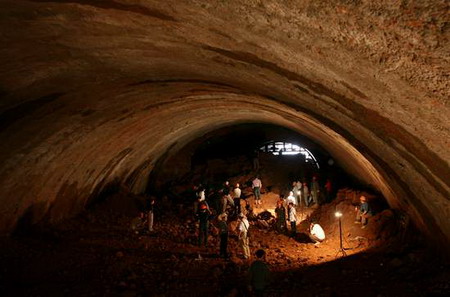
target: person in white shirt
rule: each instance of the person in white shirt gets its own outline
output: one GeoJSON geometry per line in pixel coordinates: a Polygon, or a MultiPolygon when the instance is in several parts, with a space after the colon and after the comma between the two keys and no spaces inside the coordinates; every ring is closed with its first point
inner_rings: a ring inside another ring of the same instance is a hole
{"type": "Polygon", "coordinates": [[[289,195],[286,199],[286,204],[289,205],[291,203],[293,203],[295,207],[297,204],[297,202],[295,197],[293,191],[291,191],[290,190],[289,195]]]}
{"type": "Polygon", "coordinates": [[[242,191],[241,191],[239,183],[236,183],[236,185],[233,191],[233,198],[235,210],[235,214],[237,215],[237,214],[241,213],[241,195],[242,191]]]}
{"type": "Polygon", "coordinates": [[[325,238],[325,233],[322,227],[318,224],[314,222],[313,221],[310,225],[310,232],[309,236],[310,238],[314,243],[316,245],[320,244],[325,238]]]}
{"type": "Polygon", "coordinates": [[[244,254],[244,258],[247,259],[250,257],[250,251],[249,244],[248,231],[250,226],[248,221],[244,214],[240,213],[238,216],[238,224],[237,229],[239,241],[239,243],[242,249],[244,254]]]}
{"type": "Polygon", "coordinates": [[[262,183],[260,179],[257,176],[252,182],[252,187],[254,194],[255,200],[255,204],[257,208],[258,206],[258,205],[262,204],[261,200],[261,196],[260,192],[262,187],[262,183]]]}
{"type": "Polygon", "coordinates": [[[297,205],[300,206],[302,205],[302,186],[303,186],[301,182],[299,181],[297,181],[296,184],[296,191],[293,191],[295,196],[297,200],[297,205]]]}

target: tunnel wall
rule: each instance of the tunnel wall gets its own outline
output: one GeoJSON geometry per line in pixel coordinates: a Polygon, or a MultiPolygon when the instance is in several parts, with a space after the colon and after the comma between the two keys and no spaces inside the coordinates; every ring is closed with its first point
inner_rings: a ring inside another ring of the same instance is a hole
{"type": "Polygon", "coordinates": [[[138,193],[145,188],[148,176],[159,158],[169,151],[173,153],[195,138],[219,128],[241,123],[268,123],[286,127],[309,137],[327,149],[352,174],[379,189],[386,197],[391,206],[405,210],[422,230],[446,246],[450,238],[450,204],[448,76],[445,70],[448,65],[448,51],[445,1],[295,1],[166,1],[163,6],[159,1],[83,1],[8,1],[0,3],[0,39],[5,46],[1,52],[0,94],[1,98],[0,147],[1,230],[8,233],[25,214],[34,222],[56,221],[77,213],[110,182],[119,181],[138,193]]]}

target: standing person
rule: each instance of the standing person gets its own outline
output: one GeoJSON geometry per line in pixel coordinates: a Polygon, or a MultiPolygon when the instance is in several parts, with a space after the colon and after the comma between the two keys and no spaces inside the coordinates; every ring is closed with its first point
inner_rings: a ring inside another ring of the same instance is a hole
{"type": "Polygon", "coordinates": [[[201,246],[202,242],[202,240],[205,247],[207,246],[208,233],[210,212],[209,210],[206,203],[200,203],[199,208],[197,215],[197,217],[199,221],[199,228],[198,245],[201,246]]]}
{"type": "Polygon", "coordinates": [[[194,215],[197,216],[199,209],[199,205],[202,203],[206,203],[206,198],[205,189],[200,183],[199,187],[197,187],[196,195],[196,199],[194,203],[194,215]]]}
{"type": "Polygon", "coordinates": [[[312,222],[311,221],[310,227],[310,231],[309,236],[310,238],[314,243],[316,245],[320,244],[325,238],[325,233],[323,229],[318,223],[312,222]]]}
{"type": "Polygon", "coordinates": [[[229,181],[225,181],[225,182],[221,190],[222,194],[225,195],[230,195],[230,188],[229,181]]]}
{"type": "Polygon", "coordinates": [[[244,259],[248,259],[250,256],[249,240],[248,235],[248,231],[250,226],[248,221],[246,217],[241,212],[238,216],[238,224],[237,229],[239,241],[239,243],[243,251],[244,257],[244,259]]]}
{"type": "Polygon", "coordinates": [[[292,184],[292,191],[294,198],[295,196],[295,201],[296,199],[295,205],[299,205],[300,204],[297,198],[298,198],[299,186],[295,180],[292,184]]]}
{"type": "Polygon", "coordinates": [[[218,218],[219,219],[218,228],[219,226],[220,242],[220,257],[227,258],[228,258],[227,246],[228,244],[228,232],[227,217],[226,213],[222,213],[218,218]]]}
{"type": "Polygon", "coordinates": [[[360,195],[360,204],[359,208],[355,206],[356,216],[355,223],[359,224],[362,223],[362,227],[360,228],[364,229],[368,223],[368,219],[371,215],[371,210],[366,197],[362,195],[361,197],[360,195]]]}
{"type": "Polygon", "coordinates": [[[319,205],[319,194],[320,190],[318,181],[316,176],[313,176],[310,189],[311,194],[313,201],[316,205],[319,205]]]}
{"type": "Polygon", "coordinates": [[[220,209],[220,213],[226,213],[228,205],[231,205],[229,206],[234,207],[234,202],[230,195],[229,194],[227,195],[222,195],[221,198],[220,202],[221,206],[220,209]]]}
{"type": "Polygon", "coordinates": [[[295,180],[292,184],[292,193],[293,191],[295,194],[298,189],[297,183],[295,180]]]}
{"type": "Polygon", "coordinates": [[[286,199],[286,202],[288,206],[290,203],[294,203],[292,204],[296,205],[296,197],[295,199],[294,194],[292,190],[291,192],[290,190],[289,195],[286,199]]]}
{"type": "Polygon", "coordinates": [[[229,181],[226,181],[222,187],[222,188],[220,191],[222,197],[221,200],[221,209],[220,213],[225,213],[228,205],[234,206],[234,202],[230,194],[230,188],[229,181]]]}
{"type": "Polygon", "coordinates": [[[236,183],[236,185],[233,191],[233,198],[235,210],[236,217],[237,215],[237,214],[241,213],[241,196],[242,192],[240,188],[240,184],[238,183],[236,183]]]}
{"type": "Polygon", "coordinates": [[[261,249],[258,249],[255,254],[257,259],[250,266],[248,275],[249,285],[250,291],[253,291],[256,297],[262,297],[265,295],[264,293],[269,281],[270,273],[268,266],[265,261],[265,251],[261,249]]]}
{"type": "Polygon", "coordinates": [[[284,202],[281,198],[278,202],[277,200],[277,206],[275,210],[276,218],[276,228],[279,233],[282,233],[287,231],[286,216],[286,210],[284,206],[284,202]]]}
{"type": "Polygon", "coordinates": [[[256,176],[254,180],[252,182],[252,187],[255,199],[255,207],[257,207],[262,204],[261,200],[261,196],[260,192],[262,187],[262,183],[258,176],[256,176]]]}
{"type": "Polygon", "coordinates": [[[150,197],[147,201],[147,210],[148,226],[148,230],[149,232],[153,232],[154,214],[154,209],[155,199],[154,197],[150,197]]]}
{"type": "Polygon", "coordinates": [[[306,208],[307,207],[309,207],[309,189],[306,182],[303,183],[302,192],[302,196],[304,200],[306,208]]]}
{"type": "Polygon", "coordinates": [[[295,203],[299,206],[303,205],[302,204],[302,194],[301,196],[302,190],[302,183],[299,181],[296,182],[296,187],[294,193],[295,198],[296,196],[297,203],[295,203]]]}
{"type": "Polygon", "coordinates": [[[290,201],[288,208],[288,218],[290,222],[291,228],[291,236],[294,237],[295,237],[296,233],[296,227],[297,217],[295,208],[293,203],[291,202],[290,201]]]}

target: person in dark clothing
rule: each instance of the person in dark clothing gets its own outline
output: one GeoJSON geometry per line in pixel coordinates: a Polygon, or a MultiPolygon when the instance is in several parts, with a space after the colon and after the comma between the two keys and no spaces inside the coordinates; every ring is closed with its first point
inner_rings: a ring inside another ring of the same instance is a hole
{"type": "Polygon", "coordinates": [[[147,222],[148,222],[148,230],[149,232],[153,232],[154,213],[154,209],[155,199],[154,197],[151,197],[146,200],[147,222]]]}
{"type": "Polygon", "coordinates": [[[265,251],[261,249],[258,249],[255,254],[257,258],[251,265],[248,273],[249,287],[250,291],[253,291],[255,296],[259,297],[263,297],[265,295],[265,291],[269,281],[270,271],[267,264],[265,262],[265,251]]]}
{"type": "Polygon", "coordinates": [[[197,217],[199,221],[199,228],[198,245],[201,246],[202,242],[202,240],[205,247],[207,246],[208,233],[209,225],[209,218],[211,213],[206,203],[201,203],[198,210],[197,217]]]}
{"type": "Polygon", "coordinates": [[[220,257],[227,258],[228,258],[227,246],[228,242],[228,233],[227,216],[224,212],[223,214],[219,215],[218,220],[219,218],[218,228],[219,226],[220,244],[220,257]]]}
{"type": "Polygon", "coordinates": [[[229,181],[226,181],[223,186],[221,190],[222,194],[225,195],[230,195],[230,190],[231,192],[229,181]]]}
{"type": "Polygon", "coordinates": [[[286,232],[287,230],[286,214],[286,210],[284,206],[284,202],[283,200],[279,200],[278,202],[277,200],[277,206],[275,210],[276,218],[276,230],[280,233],[286,232]]]}

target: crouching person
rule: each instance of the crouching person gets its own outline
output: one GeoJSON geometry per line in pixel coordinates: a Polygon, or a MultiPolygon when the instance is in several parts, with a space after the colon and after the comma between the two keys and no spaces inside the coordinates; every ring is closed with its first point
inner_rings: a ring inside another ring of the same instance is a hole
{"type": "Polygon", "coordinates": [[[314,222],[313,221],[310,225],[310,232],[309,236],[312,241],[315,245],[319,245],[325,238],[325,233],[322,227],[318,224],[314,222]]]}

